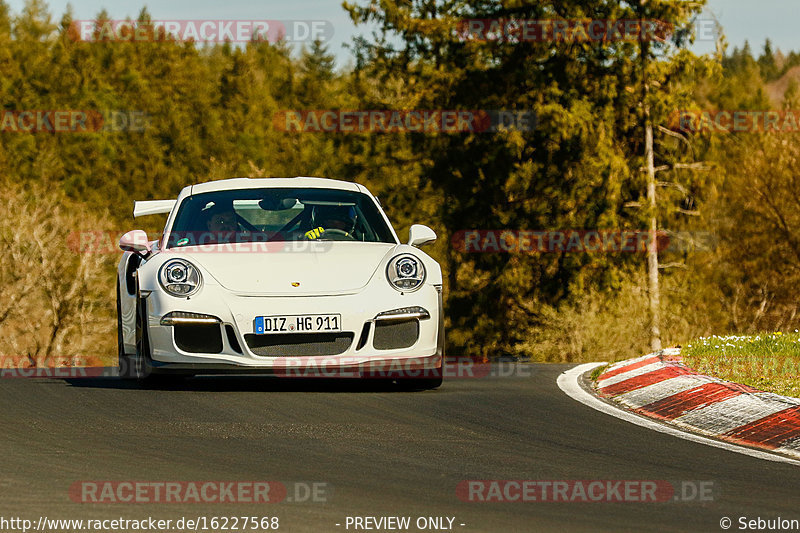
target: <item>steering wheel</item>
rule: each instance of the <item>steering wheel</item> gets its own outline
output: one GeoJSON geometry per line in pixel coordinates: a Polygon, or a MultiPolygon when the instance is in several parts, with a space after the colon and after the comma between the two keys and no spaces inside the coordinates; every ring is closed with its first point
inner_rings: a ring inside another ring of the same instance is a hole
{"type": "Polygon", "coordinates": [[[329,229],[325,229],[319,239],[332,240],[338,241],[351,240],[356,240],[354,236],[347,232],[340,229],[333,228],[329,229]]]}

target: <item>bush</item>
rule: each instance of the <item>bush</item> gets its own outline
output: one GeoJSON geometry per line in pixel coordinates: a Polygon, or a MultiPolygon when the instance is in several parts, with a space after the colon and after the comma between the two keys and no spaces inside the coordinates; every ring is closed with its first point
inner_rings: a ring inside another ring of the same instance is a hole
{"type": "Polygon", "coordinates": [[[0,196],[5,207],[5,217],[0,217],[0,240],[4,255],[0,268],[0,351],[4,358],[41,366],[68,364],[108,364],[115,351],[115,316],[113,282],[115,255],[106,253],[79,253],[68,246],[70,233],[101,230],[105,215],[89,212],[86,208],[69,205],[58,189],[37,185],[27,191],[17,186],[5,186],[0,196]]]}

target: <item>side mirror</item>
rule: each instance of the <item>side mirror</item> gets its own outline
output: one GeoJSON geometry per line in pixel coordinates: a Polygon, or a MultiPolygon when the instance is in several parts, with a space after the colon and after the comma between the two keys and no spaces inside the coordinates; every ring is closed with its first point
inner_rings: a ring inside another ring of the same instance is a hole
{"type": "Polygon", "coordinates": [[[415,224],[410,227],[408,244],[417,247],[433,242],[437,239],[436,233],[430,228],[424,225],[415,224]]]}
{"type": "Polygon", "coordinates": [[[120,238],[119,245],[120,249],[124,251],[128,251],[140,254],[151,253],[151,246],[148,241],[148,237],[145,231],[141,230],[133,230],[126,233],[120,238]]]}

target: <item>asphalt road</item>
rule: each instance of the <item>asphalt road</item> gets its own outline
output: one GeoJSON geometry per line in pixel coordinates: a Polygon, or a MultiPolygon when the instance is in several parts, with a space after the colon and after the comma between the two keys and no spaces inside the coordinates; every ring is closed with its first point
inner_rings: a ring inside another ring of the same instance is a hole
{"type": "Polygon", "coordinates": [[[0,459],[0,517],[47,518],[162,518],[230,516],[278,516],[281,531],[346,531],[346,516],[455,516],[454,531],[722,531],[718,523],[723,516],[732,517],[736,531],[739,517],[800,519],[800,467],[764,461],[661,434],[602,414],[567,397],[555,384],[565,365],[521,365],[513,376],[447,381],[440,390],[411,393],[355,385],[250,377],[208,377],[191,379],[176,387],[144,390],[113,379],[0,379],[0,459]],[[641,503],[571,503],[565,502],[465,503],[455,495],[459,481],[476,479],[713,481],[713,501],[641,503]],[[74,503],[69,496],[70,486],[83,480],[190,481],[279,480],[292,491],[295,483],[326,483],[326,502],[285,502],[270,504],[112,504],[74,503]]]}

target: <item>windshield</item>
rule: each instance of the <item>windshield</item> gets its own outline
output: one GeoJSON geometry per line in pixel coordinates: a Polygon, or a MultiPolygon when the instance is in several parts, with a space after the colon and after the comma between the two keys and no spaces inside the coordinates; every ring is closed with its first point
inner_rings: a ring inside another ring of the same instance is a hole
{"type": "Polygon", "coordinates": [[[216,243],[312,240],[327,240],[396,243],[392,233],[372,199],[364,193],[330,189],[273,188],[269,189],[244,189],[204,193],[188,197],[181,204],[169,236],[167,248],[216,243]]]}

